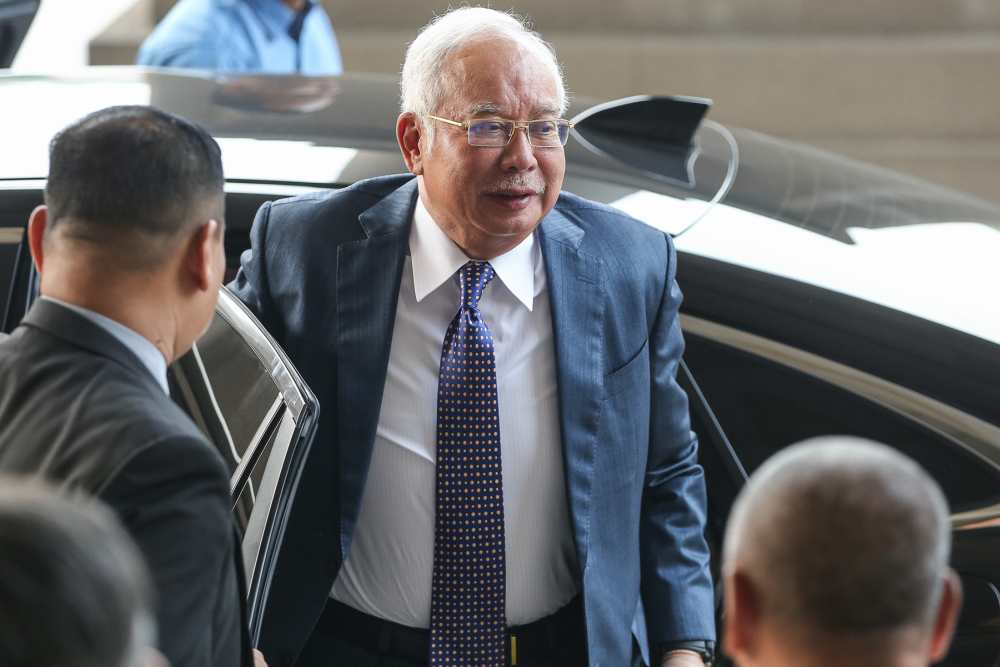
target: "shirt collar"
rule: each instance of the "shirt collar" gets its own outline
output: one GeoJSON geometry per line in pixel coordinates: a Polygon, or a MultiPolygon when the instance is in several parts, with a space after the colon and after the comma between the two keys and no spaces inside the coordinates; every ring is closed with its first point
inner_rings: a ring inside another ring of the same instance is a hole
{"type": "MultiPolygon", "coordinates": [[[[266,21],[270,24],[278,27],[283,31],[288,29],[296,17],[297,13],[280,0],[246,0],[253,8],[261,19],[266,21]]],[[[310,0],[304,10],[307,12],[312,4],[310,0]]]]}
{"type": "Polygon", "coordinates": [[[41,298],[53,302],[78,314],[99,326],[120,342],[136,356],[149,371],[167,394],[169,394],[166,360],[160,351],[153,343],[137,332],[114,320],[92,310],[43,295],[41,298]]]}
{"type": "MultiPolygon", "coordinates": [[[[436,223],[418,195],[409,241],[409,249],[413,273],[415,296],[418,303],[449,279],[470,260],[436,223]]],[[[530,312],[533,308],[535,286],[534,263],[537,250],[533,233],[510,251],[489,261],[496,275],[507,288],[530,312]]]]}

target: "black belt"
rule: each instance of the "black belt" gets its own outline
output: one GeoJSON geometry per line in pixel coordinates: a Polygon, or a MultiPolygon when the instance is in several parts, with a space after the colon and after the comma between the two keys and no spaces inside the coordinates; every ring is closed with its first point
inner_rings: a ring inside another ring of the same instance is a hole
{"type": "MultiPolygon", "coordinates": [[[[329,599],[315,631],[330,635],[379,655],[391,656],[421,663],[425,662],[429,655],[429,630],[405,626],[365,614],[335,600],[329,599]]],[[[507,665],[516,665],[525,661],[565,654],[575,646],[581,656],[585,654],[582,606],[579,596],[551,615],[525,625],[507,628],[507,665]]]]}

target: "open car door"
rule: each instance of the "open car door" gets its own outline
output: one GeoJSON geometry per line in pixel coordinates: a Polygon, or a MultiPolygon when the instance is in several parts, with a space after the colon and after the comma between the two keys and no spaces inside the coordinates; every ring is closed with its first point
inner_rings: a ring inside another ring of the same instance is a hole
{"type": "Polygon", "coordinates": [[[234,517],[241,534],[244,564],[247,578],[249,623],[253,644],[258,642],[263,611],[269,597],[270,581],[297,484],[316,429],[319,407],[315,397],[282,350],[245,306],[223,287],[211,326],[190,351],[170,367],[171,394],[206,434],[229,466],[234,517]]]}

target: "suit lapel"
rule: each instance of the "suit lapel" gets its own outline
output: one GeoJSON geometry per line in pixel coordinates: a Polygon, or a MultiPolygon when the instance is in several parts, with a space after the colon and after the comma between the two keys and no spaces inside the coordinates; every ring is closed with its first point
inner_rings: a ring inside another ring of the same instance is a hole
{"type": "Polygon", "coordinates": [[[335,346],[337,359],[337,423],[340,461],[341,540],[342,556],[346,555],[357,517],[374,440],[383,392],[402,272],[408,249],[409,230],[417,194],[417,186],[415,178],[360,215],[359,222],[367,237],[338,247],[337,294],[338,321],[335,346]]]}
{"type": "Polygon", "coordinates": [[[604,302],[601,259],[580,251],[585,232],[554,208],[541,224],[539,234],[545,265],[552,312],[565,474],[578,557],[582,571],[586,564],[594,460],[602,393],[601,333],[603,328],[604,302]]]}

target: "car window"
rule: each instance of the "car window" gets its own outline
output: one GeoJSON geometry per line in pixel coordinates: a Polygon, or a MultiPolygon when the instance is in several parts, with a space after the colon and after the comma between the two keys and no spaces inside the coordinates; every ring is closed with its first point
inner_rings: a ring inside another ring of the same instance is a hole
{"type": "MultiPolygon", "coordinates": [[[[913,418],[898,406],[887,405],[786,363],[780,363],[751,349],[722,341],[705,322],[689,316],[684,318],[687,345],[685,357],[700,387],[744,466],[751,472],[779,449],[809,437],[833,434],[849,434],[884,442],[916,460],[941,484],[955,513],[982,508],[991,513],[1000,491],[1000,474],[995,467],[969,449],[958,439],[913,418]]],[[[948,667],[995,664],[998,655],[991,632],[1000,618],[998,586],[1000,579],[995,557],[1000,540],[1000,527],[993,525],[955,532],[951,563],[961,578],[966,598],[950,652],[941,665],[948,667]]],[[[726,496],[717,489],[719,474],[710,474],[712,467],[702,445],[710,502],[708,539],[718,533],[726,518],[712,512],[711,500],[726,496]]],[[[692,413],[696,430],[699,422],[693,405],[692,413]]],[[[952,519],[960,525],[961,515],[954,515],[952,519]]]]}
{"type": "Polygon", "coordinates": [[[176,374],[180,394],[193,418],[209,436],[230,468],[230,474],[234,473],[256,439],[264,435],[261,429],[266,428],[272,407],[280,400],[280,392],[269,372],[250,348],[246,346],[232,325],[222,316],[217,313],[206,332],[179,365],[183,371],[176,374]]]}
{"type": "Polygon", "coordinates": [[[22,230],[16,227],[0,227],[0,275],[2,279],[0,283],[0,317],[5,311],[10,298],[10,291],[12,286],[10,282],[14,272],[22,230]]]}
{"type": "Polygon", "coordinates": [[[30,253],[26,244],[21,244],[28,219],[33,209],[43,201],[42,190],[44,183],[40,181],[22,181],[18,182],[0,182],[0,331],[10,332],[20,320],[31,296],[32,277],[30,253]]]}
{"type": "Polygon", "coordinates": [[[886,443],[916,460],[941,484],[955,513],[992,505],[1000,498],[1000,471],[963,445],[962,441],[886,405],[793,367],[699,334],[696,319],[688,318],[686,359],[747,471],[751,472],[781,448],[811,437],[832,434],[854,435],[886,443]]]}
{"type": "Polygon", "coordinates": [[[296,485],[312,441],[318,413],[318,402],[283,352],[255,318],[229,291],[222,287],[214,320],[189,353],[171,365],[171,395],[200,427],[229,465],[234,518],[240,531],[247,582],[251,632],[256,637],[268,595],[270,578],[281,544],[296,485]]]}

